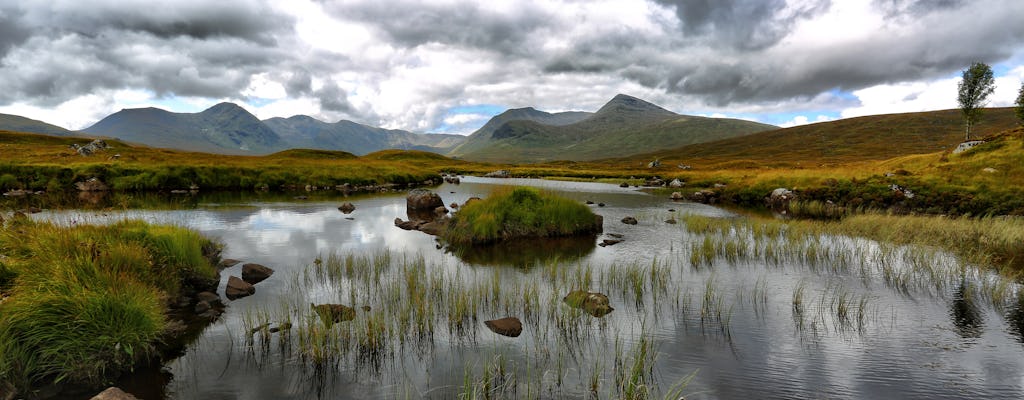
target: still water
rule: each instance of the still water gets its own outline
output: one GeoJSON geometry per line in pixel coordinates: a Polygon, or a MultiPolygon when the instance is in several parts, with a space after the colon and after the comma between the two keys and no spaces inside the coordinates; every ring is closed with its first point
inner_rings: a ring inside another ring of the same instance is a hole
{"type": "MultiPolygon", "coordinates": [[[[117,384],[142,398],[188,399],[373,398],[453,398],[470,395],[513,398],[616,398],[648,390],[653,397],[682,394],[688,399],[807,398],[1024,398],[1024,315],[1017,300],[1018,286],[960,264],[955,258],[931,249],[915,249],[844,237],[781,239],[785,232],[755,233],[741,225],[714,234],[685,224],[687,214],[741,222],[747,218],[724,209],[668,199],[608,184],[466,177],[460,185],[445,184],[435,189],[448,205],[484,196],[501,185],[533,185],[591,205],[604,219],[604,233],[592,238],[512,245],[469,252],[446,250],[430,235],[393,226],[395,217],[406,219],[404,193],[290,200],[198,198],[189,209],[114,212],[70,211],[44,213],[40,216],[66,223],[95,222],[128,217],[191,227],[224,243],[223,257],[267,265],[277,272],[257,285],[255,295],[229,302],[225,314],[160,371],[146,371],[126,378],[117,384]],[[615,311],[601,318],[579,313],[559,300],[575,288],[607,294],[615,311]],[[326,328],[309,311],[309,303],[338,303],[372,307],[353,321],[326,328]],[[396,322],[414,300],[388,301],[420,283],[437,292],[420,307],[426,326],[396,322]],[[386,260],[375,273],[325,277],[324,265],[347,257],[386,260]],[[328,332],[330,340],[358,342],[361,328],[382,323],[385,340],[372,346],[309,344],[310,332],[328,332]],[[516,315],[525,322],[522,335],[513,339],[490,332],[482,321],[516,315]],[[295,326],[287,332],[250,334],[250,330],[264,322],[278,325],[287,319],[295,326]],[[471,315],[454,318],[464,296],[469,291],[471,315]],[[623,242],[604,248],[595,244],[619,234],[623,242]],[[357,208],[347,216],[336,209],[345,200],[357,208]],[[626,215],[638,218],[636,226],[619,222],[626,215]],[[315,358],[318,347],[334,356],[315,358]]],[[[221,293],[229,275],[241,275],[241,263],[222,272],[221,293]]]]}

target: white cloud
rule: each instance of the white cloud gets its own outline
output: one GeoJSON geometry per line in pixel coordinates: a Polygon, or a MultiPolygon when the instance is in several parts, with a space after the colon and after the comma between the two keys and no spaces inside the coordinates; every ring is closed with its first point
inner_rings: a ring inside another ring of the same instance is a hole
{"type": "Polygon", "coordinates": [[[807,116],[799,115],[788,121],[778,125],[784,128],[805,125],[812,123],[826,122],[829,121],[834,120],[834,118],[824,115],[817,115],[812,122],[807,116]]]}

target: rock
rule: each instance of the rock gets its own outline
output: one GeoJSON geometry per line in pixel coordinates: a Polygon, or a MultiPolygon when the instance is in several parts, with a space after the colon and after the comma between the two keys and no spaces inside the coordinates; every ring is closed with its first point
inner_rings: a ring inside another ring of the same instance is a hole
{"type": "Polygon", "coordinates": [[[75,186],[79,191],[88,192],[102,192],[109,191],[109,187],[97,178],[93,177],[83,182],[76,182],[75,186]]]}
{"type": "Polygon", "coordinates": [[[653,187],[658,187],[665,186],[665,182],[659,178],[655,177],[656,178],[652,178],[645,181],[644,186],[653,187]]]}
{"type": "Polygon", "coordinates": [[[608,296],[600,293],[578,290],[571,292],[563,298],[564,302],[573,307],[579,308],[596,317],[602,317],[614,310],[609,304],[608,296]]]}
{"type": "Polygon", "coordinates": [[[670,197],[670,199],[675,200],[680,200],[684,198],[684,197],[681,192],[673,192],[670,197]]]}
{"type": "Polygon", "coordinates": [[[195,298],[201,302],[205,302],[213,307],[222,307],[223,303],[218,295],[212,292],[205,291],[197,294],[195,298]]]}
{"type": "Polygon", "coordinates": [[[455,208],[456,210],[459,206],[458,203],[454,202],[450,204],[449,207],[454,210],[455,208]]]}
{"type": "Polygon", "coordinates": [[[673,219],[675,218],[671,218],[667,220],[665,220],[665,223],[670,224],[677,224],[677,220],[673,219]]]}
{"type": "Polygon", "coordinates": [[[199,301],[194,308],[194,312],[197,314],[202,314],[212,309],[212,307],[208,302],[204,301],[199,301]]]}
{"type": "Polygon", "coordinates": [[[660,160],[655,160],[653,161],[648,163],[647,166],[649,168],[656,168],[661,166],[661,164],[660,160]]]}
{"type": "Polygon", "coordinates": [[[982,168],[982,172],[993,174],[991,173],[996,173],[999,171],[995,169],[990,167],[988,167],[983,169],[982,168]]]}
{"type": "Polygon", "coordinates": [[[308,196],[300,195],[301,196],[296,196],[292,198],[295,200],[307,200],[308,198],[308,196]]]}
{"type": "Polygon", "coordinates": [[[621,239],[604,239],[599,245],[599,246],[604,247],[614,245],[623,242],[623,240],[621,239]]]}
{"type": "Polygon", "coordinates": [[[417,230],[422,223],[424,222],[420,221],[413,221],[415,220],[404,221],[397,217],[394,222],[396,226],[404,230],[417,230]]]}
{"type": "Polygon", "coordinates": [[[32,192],[31,190],[15,189],[3,193],[3,196],[8,197],[21,197],[26,196],[33,193],[32,192]]]}
{"type": "Polygon", "coordinates": [[[493,178],[509,178],[511,173],[507,170],[498,170],[485,174],[484,177],[493,178]]]}
{"type": "Polygon", "coordinates": [[[447,224],[446,222],[441,220],[434,221],[420,224],[415,228],[424,233],[436,236],[440,236],[446,228],[447,224]]]}
{"type": "Polygon", "coordinates": [[[259,264],[251,263],[243,264],[242,273],[242,280],[251,284],[256,284],[270,277],[274,272],[274,270],[259,264]]]}
{"type": "Polygon", "coordinates": [[[460,178],[457,176],[444,176],[444,181],[451,184],[456,184],[456,185],[460,184],[460,178]]]}
{"type": "Polygon", "coordinates": [[[426,189],[413,189],[407,196],[407,210],[433,210],[444,205],[443,201],[440,196],[426,189]]]}
{"type": "Polygon", "coordinates": [[[676,209],[668,209],[669,212],[676,212],[676,209]]]}
{"type": "Polygon", "coordinates": [[[349,321],[353,320],[356,314],[355,309],[341,304],[325,304],[317,305],[310,303],[312,309],[316,312],[323,322],[328,324],[333,323],[349,321]]]}
{"type": "Polygon", "coordinates": [[[619,185],[620,188],[628,188],[630,186],[629,183],[625,182],[624,182],[619,185]]]}
{"type": "Polygon", "coordinates": [[[466,201],[463,205],[464,206],[471,204],[473,202],[482,200],[481,198],[477,197],[473,196],[475,197],[471,197],[468,199],[466,201]]]}
{"type": "Polygon", "coordinates": [[[503,319],[489,320],[484,322],[487,327],[492,331],[498,334],[510,337],[518,337],[522,331],[522,323],[518,318],[514,317],[501,318],[503,319]]]}
{"type": "Polygon", "coordinates": [[[107,144],[102,140],[98,139],[92,141],[92,142],[83,146],[80,146],[76,144],[72,144],[71,148],[75,149],[77,153],[83,156],[87,156],[91,155],[96,152],[104,150],[108,148],[107,144]]]}
{"type": "Polygon", "coordinates": [[[631,216],[627,216],[620,221],[625,224],[634,225],[638,224],[638,223],[637,219],[631,216]]]}
{"type": "Polygon", "coordinates": [[[234,300],[240,298],[249,296],[255,294],[255,287],[251,284],[235,276],[230,276],[225,289],[225,295],[230,300],[234,300]]]}
{"type": "Polygon", "coordinates": [[[774,210],[783,210],[787,208],[789,203],[796,198],[796,194],[788,189],[784,188],[778,188],[773,190],[765,200],[767,205],[774,210]]]}
{"type": "Polygon", "coordinates": [[[605,203],[602,202],[597,204],[599,208],[600,207],[605,207],[605,203]]]}
{"type": "Polygon", "coordinates": [[[449,210],[443,205],[434,209],[434,214],[436,218],[441,218],[448,214],[449,210]]]}
{"type": "Polygon", "coordinates": [[[684,183],[678,179],[674,179],[669,183],[669,187],[676,188],[680,188],[684,186],[684,183]]]}
{"type": "Polygon", "coordinates": [[[612,233],[607,233],[606,235],[610,237],[617,238],[622,238],[623,236],[622,234],[612,233]]]}
{"type": "Polygon", "coordinates": [[[588,200],[584,202],[586,203],[584,204],[591,205],[596,204],[592,201],[590,200],[588,200]]]}
{"type": "Polygon", "coordinates": [[[355,206],[351,203],[347,202],[342,204],[342,205],[338,207],[338,210],[345,214],[349,214],[353,212],[355,210],[355,206]]]}
{"type": "Polygon", "coordinates": [[[221,270],[232,267],[237,264],[241,262],[240,260],[230,259],[223,259],[218,263],[217,267],[220,271],[221,270]]]}
{"type": "Polygon", "coordinates": [[[717,203],[718,197],[717,192],[710,190],[705,189],[694,193],[690,196],[690,200],[701,203],[708,204],[713,204],[717,203]]]}
{"type": "Polygon", "coordinates": [[[110,387],[105,390],[90,399],[91,400],[138,400],[137,397],[125,392],[117,387],[110,387]]]}
{"type": "Polygon", "coordinates": [[[722,183],[715,183],[713,186],[713,188],[717,189],[721,189],[727,187],[727,185],[722,183]]]}

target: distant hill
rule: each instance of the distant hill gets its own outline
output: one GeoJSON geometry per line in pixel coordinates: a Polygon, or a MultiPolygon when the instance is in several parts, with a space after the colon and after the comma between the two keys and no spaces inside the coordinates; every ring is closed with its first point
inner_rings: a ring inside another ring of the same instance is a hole
{"type": "MultiPolygon", "coordinates": [[[[736,166],[748,165],[752,166],[793,165],[816,166],[822,164],[889,159],[906,155],[931,153],[952,148],[964,140],[963,119],[958,109],[936,111],[866,116],[812,124],[763,132],[747,136],[685,146],[630,157],[635,162],[659,158],[668,163],[681,163],[699,167],[713,168],[727,163],[736,166]]],[[[1012,108],[987,108],[981,121],[974,129],[973,136],[980,137],[991,135],[1015,127],[1018,123],[1012,108]]]]}
{"type": "Polygon", "coordinates": [[[232,103],[221,103],[199,113],[175,113],[155,108],[125,109],[109,116],[83,131],[92,135],[107,136],[155,147],[226,154],[250,154],[261,155],[294,148],[344,151],[359,155],[385,149],[413,149],[445,153],[466,138],[458,135],[420,134],[398,130],[390,130],[362,125],[349,121],[326,123],[307,116],[296,116],[289,118],[274,118],[262,121],[244,109],[232,103]]]}
{"type": "Polygon", "coordinates": [[[351,121],[344,120],[334,123],[327,123],[308,116],[301,115],[288,118],[273,118],[262,121],[270,128],[291,148],[310,148],[343,150],[358,155],[362,155],[385,149],[420,150],[438,152],[446,152],[463,141],[466,137],[459,135],[435,134],[418,134],[402,130],[391,130],[359,124],[351,121]]]}
{"type": "Polygon", "coordinates": [[[125,109],[109,116],[83,131],[88,134],[115,137],[126,141],[144,144],[151,146],[187,150],[231,154],[264,154],[284,149],[288,147],[275,132],[246,110],[232,103],[221,103],[199,113],[174,113],[155,108],[125,109]]]}
{"type": "Polygon", "coordinates": [[[745,135],[777,128],[771,125],[742,120],[680,115],[635,97],[619,94],[595,113],[574,113],[570,115],[549,114],[530,109],[511,110],[496,117],[482,128],[471,135],[464,144],[454,149],[449,155],[475,161],[514,162],[533,162],[559,160],[581,161],[624,156],[745,135]]]}
{"type": "Polygon", "coordinates": [[[27,118],[18,115],[0,114],[0,130],[23,132],[62,136],[74,136],[75,132],[45,122],[27,118]]]}

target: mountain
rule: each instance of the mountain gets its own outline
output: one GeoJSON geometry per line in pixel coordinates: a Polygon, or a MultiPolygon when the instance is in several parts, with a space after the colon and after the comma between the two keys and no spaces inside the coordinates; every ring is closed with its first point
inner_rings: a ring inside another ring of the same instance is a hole
{"type": "Polygon", "coordinates": [[[695,143],[699,143],[746,135],[777,128],[771,125],[742,120],[680,115],[635,97],[619,94],[594,113],[576,113],[566,116],[545,113],[530,109],[510,110],[496,117],[470,136],[464,144],[454,149],[449,155],[476,161],[509,162],[531,162],[561,160],[582,161],[626,156],[695,143]]]}
{"type": "Polygon", "coordinates": [[[436,152],[445,152],[463,141],[466,137],[459,135],[435,134],[418,134],[402,130],[392,130],[364,125],[345,120],[334,123],[327,123],[302,114],[288,118],[273,118],[263,121],[266,125],[276,133],[292,148],[301,148],[343,150],[354,154],[361,155],[385,149],[422,150],[436,152]]]}
{"type": "Polygon", "coordinates": [[[246,110],[232,103],[221,103],[199,113],[174,113],[155,108],[125,109],[109,116],[82,131],[89,134],[114,137],[127,141],[145,144],[149,146],[208,152],[234,154],[264,154],[283,149],[287,146],[277,134],[246,110]]]}
{"type": "Polygon", "coordinates": [[[412,149],[445,153],[465,139],[461,135],[419,134],[406,131],[376,128],[345,120],[334,123],[327,123],[303,115],[286,118],[274,118],[262,121],[244,109],[232,103],[221,103],[199,113],[175,113],[155,108],[125,109],[109,116],[83,131],[87,134],[112,137],[156,147],[227,154],[267,154],[288,149],[300,148],[344,151],[360,155],[384,149],[412,149]]]}
{"type": "Polygon", "coordinates": [[[75,132],[44,122],[23,117],[18,115],[0,114],[0,130],[34,133],[61,136],[70,136],[75,135],[75,132]]]}
{"type": "MultiPolygon", "coordinates": [[[[924,154],[951,149],[964,140],[964,125],[959,109],[865,116],[766,131],[747,136],[662,150],[631,157],[631,163],[658,158],[668,163],[685,163],[697,168],[786,165],[814,167],[823,164],[883,160],[915,154],[924,154]]],[[[983,137],[1016,127],[1018,123],[1012,108],[988,108],[985,112],[980,123],[974,127],[973,137],[983,137]]]]}

